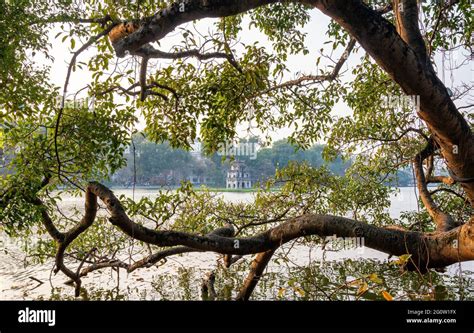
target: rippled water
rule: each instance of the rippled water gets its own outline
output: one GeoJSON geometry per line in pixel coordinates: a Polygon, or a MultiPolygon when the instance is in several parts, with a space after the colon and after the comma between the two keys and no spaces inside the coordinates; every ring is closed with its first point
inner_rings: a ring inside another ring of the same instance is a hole
{"type": "MultiPolygon", "coordinates": [[[[128,274],[122,270],[118,273],[110,269],[89,274],[83,281],[83,286],[88,290],[90,298],[110,299],[124,294],[129,299],[151,299],[174,298],[179,299],[187,297],[185,291],[190,288],[197,291],[200,278],[205,276],[208,272],[216,268],[218,255],[213,253],[191,253],[172,257],[162,266],[138,270],[132,273],[128,274]],[[179,284],[185,294],[171,293],[164,296],[164,291],[173,287],[173,283],[179,284]],[[195,282],[190,285],[185,285],[188,272],[183,267],[191,269],[195,282]]],[[[63,284],[67,279],[62,273],[52,274],[53,263],[52,259],[41,265],[35,265],[25,264],[24,255],[17,244],[4,237],[4,251],[0,252],[0,299],[50,299],[52,295],[59,294],[61,298],[73,296],[72,288],[63,284]]],[[[289,257],[289,265],[304,266],[321,260],[323,254],[320,248],[298,245],[291,249],[289,257]]],[[[349,250],[334,252],[326,252],[325,261],[339,261],[347,258],[356,259],[374,259],[381,262],[386,261],[388,257],[386,254],[365,247],[363,251],[355,250],[349,250]]],[[[415,194],[412,188],[401,188],[400,193],[392,198],[390,211],[391,217],[399,217],[401,211],[416,210],[417,206],[415,194]]],[[[219,194],[227,200],[232,202],[253,200],[253,193],[241,193],[228,192],[219,194]]],[[[461,271],[469,270],[474,271],[474,261],[450,266],[446,274],[451,275],[457,275],[461,271]]],[[[63,207],[83,206],[83,198],[65,197],[62,203],[63,207]]],[[[155,196],[157,191],[142,189],[138,189],[135,193],[135,199],[145,196],[155,196]]],[[[281,270],[281,264],[272,263],[267,270],[275,272],[281,270]]],[[[116,194],[132,195],[131,190],[115,190],[116,194]]],[[[243,260],[242,267],[246,270],[251,258],[243,260]]],[[[288,245],[278,251],[289,251],[288,245]]],[[[241,276],[245,273],[243,269],[241,276]]]]}

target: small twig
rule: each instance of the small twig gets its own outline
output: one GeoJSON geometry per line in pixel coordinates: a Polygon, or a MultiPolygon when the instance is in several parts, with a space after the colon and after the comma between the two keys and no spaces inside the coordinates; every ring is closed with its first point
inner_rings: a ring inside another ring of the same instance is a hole
{"type": "Polygon", "coordinates": [[[30,276],[29,278],[39,283],[39,285],[44,284],[44,282],[34,277],[30,276]]]}
{"type": "Polygon", "coordinates": [[[76,275],[79,276],[80,276],[80,273],[81,269],[88,258],[91,254],[97,250],[94,246],[88,253],[87,253],[81,261],[76,271],[76,275]]]}

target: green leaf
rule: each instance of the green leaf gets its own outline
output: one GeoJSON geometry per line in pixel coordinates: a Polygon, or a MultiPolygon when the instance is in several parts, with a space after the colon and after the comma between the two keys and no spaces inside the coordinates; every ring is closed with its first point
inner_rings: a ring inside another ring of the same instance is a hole
{"type": "Polygon", "coordinates": [[[360,296],[366,292],[369,288],[367,283],[365,282],[363,282],[360,286],[357,291],[357,295],[360,296]]]}
{"type": "Polygon", "coordinates": [[[373,273],[368,276],[368,277],[370,280],[371,281],[378,284],[382,284],[383,283],[382,279],[380,279],[376,273],[373,273]]]}
{"type": "Polygon", "coordinates": [[[395,261],[393,262],[394,264],[403,266],[404,265],[408,262],[411,257],[411,254],[406,254],[399,256],[399,258],[395,261]]]}

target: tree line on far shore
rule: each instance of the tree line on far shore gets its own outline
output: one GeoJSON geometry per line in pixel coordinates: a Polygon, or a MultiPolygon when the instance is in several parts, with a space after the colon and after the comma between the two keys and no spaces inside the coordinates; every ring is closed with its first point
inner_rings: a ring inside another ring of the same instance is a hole
{"type": "MultiPolygon", "coordinates": [[[[201,152],[198,148],[191,151],[172,148],[168,142],[156,143],[150,141],[138,134],[134,136],[133,143],[124,153],[128,164],[110,177],[108,184],[114,186],[126,187],[133,186],[134,181],[136,186],[178,186],[183,181],[189,181],[196,185],[204,185],[212,187],[226,187],[226,177],[231,161],[229,157],[217,152],[208,156],[201,152]]],[[[252,184],[261,183],[274,176],[276,170],[286,167],[290,161],[304,162],[313,167],[325,166],[335,174],[342,175],[349,166],[351,162],[338,157],[331,161],[326,161],[323,157],[324,145],[316,144],[305,150],[301,149],[284,139],[276,141],[269,147],[259,147],[256,152],[244,154],[241,152],[233,158],[245,163],[251,176],[252,184]]],[[[411,176],[409,172],[401,170],[398,173],[398,186],[408,186],[411,182],[411,176]]],[[[251,144],[255,144],[259,139],[250,139],[251,144]]]]}

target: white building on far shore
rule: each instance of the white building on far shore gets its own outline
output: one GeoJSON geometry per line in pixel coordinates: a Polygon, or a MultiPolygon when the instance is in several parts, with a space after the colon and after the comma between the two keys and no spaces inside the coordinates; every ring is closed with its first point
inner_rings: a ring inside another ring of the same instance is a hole
{"type": "Polygon", "coordinates": [[[250,188],[252,187],[250,174],[247,167],[244,162],[235,160],[237,161],[232,162],[232,163],[228,172],[227,171],[226,188],[233,189],[239,189],[250,188]]]}

